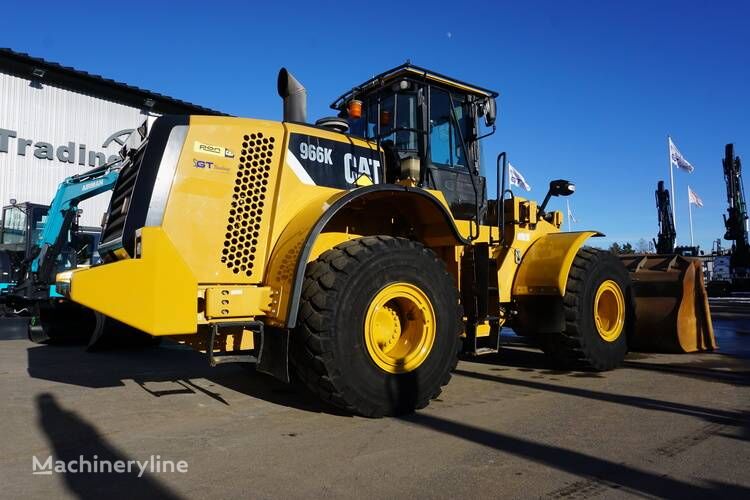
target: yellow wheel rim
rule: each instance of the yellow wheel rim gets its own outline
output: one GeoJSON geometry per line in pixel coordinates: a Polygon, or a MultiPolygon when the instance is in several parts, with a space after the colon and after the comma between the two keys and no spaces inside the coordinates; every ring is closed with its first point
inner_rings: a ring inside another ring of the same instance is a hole
{"type": "Polygon", "coordinates": [[[611,280],[606,280],[599,287],[596,293],[594,304],[594,309],[595,321],[598,332],[602,339],[608,342],[613,342],[618,339],[622,332],[624,326],[625,316],[625,303],[623,294],[618,284],[611,280]]]}
{"type": "Polygon", "coordinates": [[[427,295],[417,287],[407,283],[395,283],[386,286],[377,293],[369,305],[364,322],[364,335],[368,353],[377,366],[389,373],[398,374],[412,371],[419,367],[429,355],[435,339],[435,312],[427,295]]]}

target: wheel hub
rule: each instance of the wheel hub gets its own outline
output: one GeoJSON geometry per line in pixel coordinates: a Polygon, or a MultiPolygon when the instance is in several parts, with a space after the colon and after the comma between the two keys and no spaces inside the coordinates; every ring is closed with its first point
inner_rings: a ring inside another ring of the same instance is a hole
{"type": "Polygon", "coordinates": [[[409,372],[417,368],[427,359],[435,339],[435,313],[428,297],[420,288],[407,283],[395,283],[386,286],[377,293],[370,303],[365,317],[364,328],[365,343],[368,353],[377,366],[387,372],[395,374],[409,372]]]}
{"type": "Polygon", "coordinates": [[[596,293],[594,305],[594,317],[597,330],[602,339],[608,342],[613,342],[618,339],[622,332],[624,327],[625,315],[625,303],[622,291],[617,283],[612,280],[606,280],[599,287],[596,293]]]}
{"type": "Polygon", "coordinates": [[[374,314],[374,330],[373,334],[378,348],[387,353],[395,344],[400,337],[401,333],[401,323],[396,310],[386,305],[378,309],[374,314]]]}

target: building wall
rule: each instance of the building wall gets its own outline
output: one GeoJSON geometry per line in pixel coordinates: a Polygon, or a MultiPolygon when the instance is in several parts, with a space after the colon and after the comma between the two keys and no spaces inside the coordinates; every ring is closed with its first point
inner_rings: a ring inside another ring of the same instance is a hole
{"type": "MultiPolygon", "coordinates": [[[[66,177],[89,170],[117,153],[121,145],[111,138],[112,134],[123,133],[117,138],[122,141],[127,137],[126,133],[141,124],[148,114],[139,109],[49,85],[43,82],[35,82],[0,72],[0,206],[6,206],[12,197],[19,202],[26,201],[49,204],[60,182],[66,177]]],[[[83,214],[81,220],[84,225],[99,226],[109,200],[109,192],[82,203],[83,214]]]]}

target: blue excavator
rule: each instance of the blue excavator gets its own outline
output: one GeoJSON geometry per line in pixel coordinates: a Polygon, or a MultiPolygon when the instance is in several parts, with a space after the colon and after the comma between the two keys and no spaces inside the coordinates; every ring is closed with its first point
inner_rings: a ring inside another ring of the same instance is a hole
{"type": "Polygon", "coordinates": [[[94,264],[98,261],[97,250],[100,228],[79,226],[79,203],[113,189],[119,174],[119,162],[113,162],[64,179],[59,186],[50,206],[28,202],[16,203],[14,199],[3,210],[0,232],[0,305],[6,324],[17,324],[19,319],[28,326],[29,338],[36,342],[65,337],[68,331],[84,332],[88,335],[101,329],[102,320],[91,311],[63,299],[56,291],[55,278],[58,272],[94,264]]]}

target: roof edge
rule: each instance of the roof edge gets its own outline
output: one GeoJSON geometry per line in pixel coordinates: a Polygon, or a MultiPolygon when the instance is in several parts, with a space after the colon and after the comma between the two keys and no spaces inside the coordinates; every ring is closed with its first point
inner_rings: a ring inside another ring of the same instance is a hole
{"type": "Polygon", "coordinates": [[[330,107],[333,109],[340,109],[341,105],[355,94],[365,90],[369,87],[376,86],[396,76],[401,72],[411,72],[418,76],[422,76],[423,78],[446,83],[450,85],[464,87],[477,94],[481,94],[490,97],[495,98],[499,96],[498,92],[465,82],[457,79],[413,64],[407,60],[407,62],[379,74],[344,93],[331,103],[330,107]]]}
{"type": "Polygon", "coordinates": [[[149,109],[161,114],[196,114],[228,116],[226,113],[161,94],[80,70],[6,48],[0,48],[0,70],[4,70],[19,77],[59,86],[69,90],[82,91],[97,97],[111,100],[142,109],[149,109]]]}

